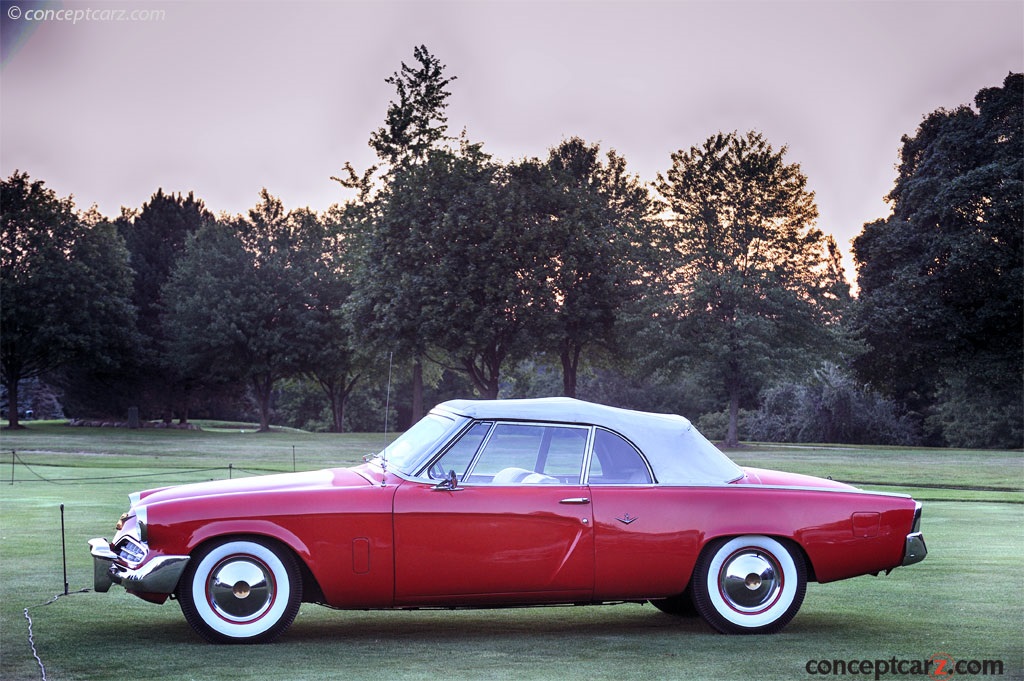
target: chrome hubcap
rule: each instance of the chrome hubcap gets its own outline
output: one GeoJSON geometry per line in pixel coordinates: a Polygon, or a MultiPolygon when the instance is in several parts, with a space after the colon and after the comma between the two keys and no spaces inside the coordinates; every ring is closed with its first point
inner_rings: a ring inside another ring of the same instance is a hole
{"type": "Polygon", "coordinates": [[[235,557],[226,560],[217,565],[211,573],[207,587],[209,602],[218,615],[228,620],[236,622],[254,620],[263,615],[273,602],[275,594],[273,578],[269,569],[260,562],[250,558],[235,557]]]}
{"type": "Polygon", "coordinates": [[[783,584],[782,571],[773,556],[762,551],[746,549],[729,556],[723,564],[719,574],[719,590],[726,603],[733,609],[742,613],[753,613],[765,610],[773,604],[780,594],[783,584]]]}

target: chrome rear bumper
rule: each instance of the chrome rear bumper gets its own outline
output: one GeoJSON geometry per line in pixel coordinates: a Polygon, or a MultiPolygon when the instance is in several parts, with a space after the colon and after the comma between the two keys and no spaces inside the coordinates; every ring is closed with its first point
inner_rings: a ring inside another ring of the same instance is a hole
{"type": "Polygon", "coordinates": [[[915,532],[907,535],[902,566],[908,566],[923,561],[927,554],[927,550],[923,536],[921,532],[915,532]]]}
{"type": "Polygon", "coordinates": [[[119,584],[131,592],[162,594],[173,593],[190,556],[156,556],[135,570],[116,562],[117,558],[106,539],[96,538],[89,541],[90,550],[94,563],[94,591],[99,592],[107,592],[112,584],[119,584]]]}
{"type": "Polygon", "coordinates": [[[903,560],[901,566],[908,566],[923,561],[927,554],[927,550],[923,536],[920,531],[923,506],[921,502],[915,502],[915,507],[911,530],[911,533],[907,535],[906,540],[903,560]]]}

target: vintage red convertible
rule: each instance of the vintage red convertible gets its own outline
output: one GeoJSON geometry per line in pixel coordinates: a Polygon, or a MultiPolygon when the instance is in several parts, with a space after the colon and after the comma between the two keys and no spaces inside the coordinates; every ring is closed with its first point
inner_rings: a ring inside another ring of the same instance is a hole
{"type": "Polygon", "coordinates": [[[923,560],[927,550],[920,530],[921,504],[904,495],[868,492],[828,479],[737,466],[682,417],[631,411],[564,398],[484,401],[456,400],[441,404],[369,462],[353,467],[185,485],[133,494],[112,541],[90,540],[96,591],[105,592],[114,582],[149,602],[177,598],[188,623],[211,642],[265,642],[275,639],[291,625],[303,601],[344,609],[492,607],[518,605],[646,602],[674,615],[696,610],[713,628],[726,633],[773,633],[783,628],[800,608],[808,581],[825,582],[888,571],[923,560]]]}

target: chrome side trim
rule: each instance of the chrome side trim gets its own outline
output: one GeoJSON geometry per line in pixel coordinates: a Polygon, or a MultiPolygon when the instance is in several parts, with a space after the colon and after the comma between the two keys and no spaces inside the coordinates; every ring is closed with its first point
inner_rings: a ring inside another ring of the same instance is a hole
{"type": "Polygon", "coordinates": [[[117,562],[116,555],[112,552],[106,539],[96,538],[89,541],[91,552],[94,562],[94,590],[101,593],[109,590],[111,584],[119,584],[129,591],[146,593],[169,594],[173,592],[190,558],[189,556],[156,556],[137,569],[131,569],[117,562]]]}
{"type": "Polygon", "coordinates": [[[923,561],[927,554],[927,550],[923,536],[921,532],[914,532],[907,535],[903,560],[901,566],[908,566],[923,561]]]}
{"type": "Polygon", "coordinates": [[[857,487],[843,488],[789,485],[747,484],[734,484],[730,483],[714,484],[699,484],[657,483],[657,487],[674,488],[688,488],[695,489],[702,488],[744,490],[749,492],[759,490],[786,490],[824,492],[838,494],[843,494],[877,496],[908,499],[912,498],[910,494],[893,492],[886,492],[862,489],[857,487]]]}

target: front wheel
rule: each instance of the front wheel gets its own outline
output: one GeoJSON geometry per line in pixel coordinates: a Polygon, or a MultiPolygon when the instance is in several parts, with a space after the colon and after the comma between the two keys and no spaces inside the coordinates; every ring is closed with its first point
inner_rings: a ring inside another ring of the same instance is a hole
{"type": "Polygon", "coordinates": [[[776,633],[786,626],[800,608],[806,591],[807,573],[805,562],[799,549],[789,549],[777,540],[764,536],[748,535],[714,541],[705,548],[695,566],[692,582],[694,602],[702,617],[713,627],[723,633],[757,634],[776,633]]]}
{"type": "Polygon", "coordinates": [[[179,585],[177,594],[185,618],[197,633],[208,641],[218,643],[265,643],[276,639],[290,626],[298,612],[302,597],[301,578],[296,558],[291,552],[261,539],[226,539],[202,548],[192,557],[179,585]]]}

